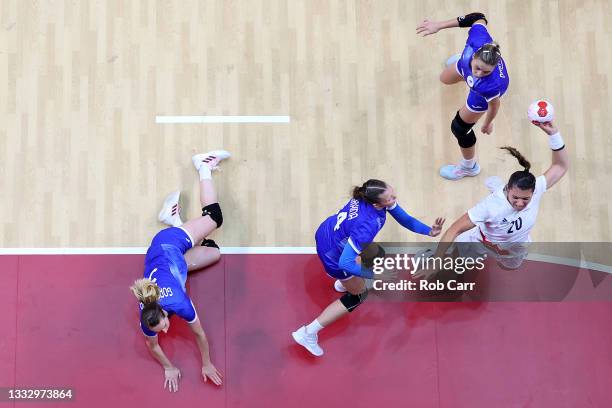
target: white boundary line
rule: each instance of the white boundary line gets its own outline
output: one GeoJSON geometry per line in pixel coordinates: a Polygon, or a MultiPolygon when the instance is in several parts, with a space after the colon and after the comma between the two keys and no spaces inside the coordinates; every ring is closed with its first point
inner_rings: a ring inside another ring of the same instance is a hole
{"type": "Polygon", "coordinates": [[[159,115],[155,117],[155,123],[162,124],[178,124],[211,123],[290,123],[290,116],[252,116],[247,115],[243,116],[221,115],[216,116],[210,115],[199,115],[192,116],[188,115],[170,116],[159,115]]]}
{"type": "MultiPolygon", "coordinates": [[[[0,248],[0,256],[3,255],[118,255],[145,254],[148,248],[144,247],[87,247],[83,248],[0,248]]],[[[277,254],[281,255],[302,254],[316,254],[316,247],[221,247],[221,254],[277,254]]],[[[529,254],[527,259],[532,261],[543,262],[559,265],[571,266],[591,270],[609,273],[612,273],[612,266],[582,260],[538,254],[529,254]]],[[[410,253],[414,253],[423,247],[409,247],[407,248],[401,248],[403,253],[406,249],[410,253]]],[[[393,254],[392,250],[397,248],[388,248],[393,254]]]]}
{"type": "MultiPolygon", "coordinates": [[[[0,248],[0,256],[3,255],[118,255],[145,254],[148,248],[144,247],[85,247],[81,248],[0,248]]],[[[316,254],[316,249],[313,247],[221,247],[221,254],[316,254]]]]}

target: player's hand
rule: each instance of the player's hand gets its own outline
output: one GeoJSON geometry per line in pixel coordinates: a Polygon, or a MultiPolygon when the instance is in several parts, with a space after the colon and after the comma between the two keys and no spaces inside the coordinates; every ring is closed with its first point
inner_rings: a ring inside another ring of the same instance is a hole
{"type": "Polygon", "coordinates": [[[417,34],[422,34],[422,36],[425,36],[437,33],[440,29],[440,28],[437,22],[431,21],[427,19],[424,20],[424,21],[417,26],[416,31],[417,34]]]}
{"type": "Polygon", "coordinates": [[[546,133],[549,135],[553,135],[558,132],[558,130],[552,121],[550,122],[544,122],[532,121],[532,124],[541,129],[546,133]]]}
{"type": "Polygon", "coordinates": [[[435,221],[431,228],[429,235],[429,236],[434,237],[438,236],[442,230],[443,225],[445,222],[445,218],[439,217],[435,219],[435,221]]]}
{"type": "Polygon", "coordinates": [[[425,267],[418,270],[412,275],[413,279],[424,280],[429,280],[433,277],[438,273],[438,271],[432,268],[427,268],[425,267]]]}
{"type": "Polygon", "coordinates": [[[168,388],[169,392],[178,392],[178,383],[181,377],[181,373],[179,369],[175,367],[170,368],[164,370],[165,377],[164,388],[168,388]]]}
{"type": "Polygon", "coordinates": [[[218,386],[222,384],[222,376],[213,364],[211,363],[202,367],[202,377],[206,383],[209,378],[214,384],[218,386]]]}
{"type": "Polygon", "coordinates": [[[389,281],[393,281],[397,280],[398,275],[398,271],[394,269],[392,270],[387,270],[385,269],[382,273],[378,274],[375,273],[372,279],[375,280],[379,280],[388,282],[389,281]]]}
{"type": "Polygon", "coordinates": [[[481,129],[481,133],[490,135],[493,131],[493,123],[486,123],[482,125],[481,129]]]}

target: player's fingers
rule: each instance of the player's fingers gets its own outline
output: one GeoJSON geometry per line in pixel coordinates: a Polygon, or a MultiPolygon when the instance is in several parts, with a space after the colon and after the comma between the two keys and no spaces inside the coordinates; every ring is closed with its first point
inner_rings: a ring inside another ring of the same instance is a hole
{"type": "Polygon", "coordinates": [[[169,379],[165,379],[164,384],[164,389],[166,389],[169,383],[169,379]]]}
{"type": "Polygon", "coordinates": [[[220,378],[217,373],[214,373],[212,377],[213,382],[217,385],[221,385],[222,382],[220,378]]]}

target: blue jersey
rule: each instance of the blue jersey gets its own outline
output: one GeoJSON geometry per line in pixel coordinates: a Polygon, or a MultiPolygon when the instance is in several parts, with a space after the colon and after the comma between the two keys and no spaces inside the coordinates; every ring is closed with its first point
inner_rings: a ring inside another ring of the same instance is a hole
{"type": "Polygon", "coordinates": [[[489,75],[479,78],[473,76],[471,67],[471,63],[474,53],[485,44],[493,41],[487,30],[486,26],[482,24],[474,24],[470,29],[468,33],[468,38],[462,54],[456,65],[457,71],[465,80],[470,89],[470,95],[468,95],[468,106],[470,110],[478,112],[487,110],[488,104],[494,98],[502,96],[507,90],[509,83],[509,78],[505,61],[501,58],[496,67],[489,75]]]}
{"type": "Polygon", "coordinates": [[[386,208],[377,210],[373,205],[361,200],[351,199],[338,213],[327,218],[319,227],[316,233],[317,252],[327,268],[338,269],[338,262],[347,242],[357,253],[361,253],[366,246],[373,241],[376,235],[382,228],[386,220],[386,208]]]}
{"type": "MultiPolygon", "coordinates": [[[[184,259],[184,253],[193,246],[191,238],[182,228],[168,228],[159,232],[154,238],[146,254],[144,276],[154,281],[160,289],[160,298],[158,302],[167,313],[170,318],[174,313],[190,323],[194,322],[198,317],[194,306],[186,292],[185,286],[187,277],[187,265],[184,259]]],[[[153,336],[157,334],[141,324],[141,329],[146,336],[153,336]]],[[[139,304],[141,310],[143,305],[139,304]]]]}

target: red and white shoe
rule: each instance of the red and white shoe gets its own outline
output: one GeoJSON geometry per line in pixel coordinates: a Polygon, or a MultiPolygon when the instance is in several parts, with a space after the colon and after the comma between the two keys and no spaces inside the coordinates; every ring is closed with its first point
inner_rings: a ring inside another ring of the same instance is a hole
{"type": "Polygon", "coordinates": [[[179,205],[180,191],[176,191],[169,194],[165,199],[162,208],[159,213],[158,218],[159,221],[165,224],[175,227],[181,226],[183,223],[180,217],[181,206],[179,205]]]}
{"type": "Polygon", "coordinates": [[[231,157],[230,153],[224,150],[215,150],[207,153],[197,154],[192,157],[192,161],[197,171],[199,171],[202,166],[208,166],[211,171],[218,170],[218,166],[219,162],[230,157],[231,157]]]}

